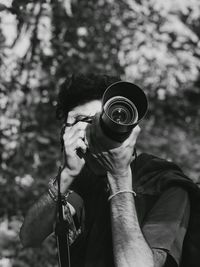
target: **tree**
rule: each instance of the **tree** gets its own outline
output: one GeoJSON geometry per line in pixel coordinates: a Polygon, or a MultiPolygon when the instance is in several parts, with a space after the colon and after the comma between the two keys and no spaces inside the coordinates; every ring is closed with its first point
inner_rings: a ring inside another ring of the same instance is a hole
{"type": "Polygon", "coordinates": [[[2,227],[7,234],[2,237],[4,244],[0,244],[3,257],[10,259],[10,264],[14,266],[36,266],[41,259],[40,265],[55,266],[54,249],[56,244],[51,240],[45,244],[41,251],[29,249],[27,252],[22,250],[17,236],[23,216],[31,202],[35,199],[45,190],[48,178],[56,174],[60,161],[59,134],[60,125],[55,119],[55,113],[56,97],[60,84],[66,76],[78,71],[85,73],[90,72],[117,74],[138,84],[145,89],[150,101],[149,114],[143,126],[144,130],[139,141],[139,149],[149,150],[164,157],[169,157],[179,162],[193,178],[199,178],[198,156],[200,152],[198,132],[199,128],[199,97],[200,93],[199,62],[200,51],[199,40],[199,26],[200,4],[198,0],[188,1],[169,0],[165,1],[151,0],[139,0],[135,1],[115,0],[80,1],[74,0],[40,0],[36,1],[12,0],[2,2],[0,9],[1,14],[0,35],[1,44],[0,69],[0,105],[1,109],[0,128],[1,169],[0,182],[1,197],[0,214],[2,219],[0,225],[0,236],[2,227]],[[192,156],[188,157],[188,150],[192,156]]]}

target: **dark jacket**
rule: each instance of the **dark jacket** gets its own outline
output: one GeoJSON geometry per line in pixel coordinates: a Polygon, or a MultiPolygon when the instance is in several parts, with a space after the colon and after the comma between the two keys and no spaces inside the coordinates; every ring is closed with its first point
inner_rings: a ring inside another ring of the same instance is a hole
{"type": "Polygon", "coordinates": [[[137,166],[133,168],[136,170],[136,175],[140,181],[141,185],[145,188],[152,188],[153,191],[158,193],[163,191],[167,188],[173,185],[177,185],[183,187],[189,193],[190,203],[190,218],[188,227],[186,235],[184,240],[182,256],[181,267],[200,267],[200,190],[196,184],[184,174],[180,168],[174,163],[163,160],[152,155],[146,154],[141,154],[136,162],[137,166]]]}

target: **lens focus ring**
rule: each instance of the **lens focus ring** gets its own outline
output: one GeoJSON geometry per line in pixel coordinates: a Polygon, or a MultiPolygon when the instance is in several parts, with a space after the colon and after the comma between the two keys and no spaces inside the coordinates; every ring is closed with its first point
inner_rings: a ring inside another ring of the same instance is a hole
{"type": "Polygon", "coordinates": [[[106,104],[105,105],[105,111],[110,118],[111,119],[117,123],[120,124],[124,124],[124,125],[136,122],[138,118],[138,113],[136,108],[134,104],[128,99],[124,97],[120,96],[115,96],[108,100],[106,104]]]}

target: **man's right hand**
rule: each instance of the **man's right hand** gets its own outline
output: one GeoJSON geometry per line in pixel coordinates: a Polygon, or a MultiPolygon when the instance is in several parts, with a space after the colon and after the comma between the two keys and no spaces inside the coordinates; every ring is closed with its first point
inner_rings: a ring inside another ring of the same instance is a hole
{"type": "Polygon", "coordinates": [[[80,156],[80,152],[84,154],[85,152],[86,154],[87,147],[85,143],[85,130],[87,126],[88,123],[80,121],[75,124],[75,125],[68,127],[65,128],[65,131],[63,136],[65,153],[65,166],[61,174],[61,193],[65,193],[69,186],[73,181],[76,176],[80,173],[85,163],[85,162],[84,158],[80,156]]]}

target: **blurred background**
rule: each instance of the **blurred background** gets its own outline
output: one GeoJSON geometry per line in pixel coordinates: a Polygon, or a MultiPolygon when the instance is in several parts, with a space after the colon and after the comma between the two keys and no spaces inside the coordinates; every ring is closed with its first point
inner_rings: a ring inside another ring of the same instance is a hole
{"type": "Polygon", "coordinates": [[[60,152],[59,139],[60,123],[56,121],[55,116],[56,95],[60,84],[65,77],[77,72],[86,73],[90,72],[120,75],[122,79],[136,83],[143,88],[148,96],[150,105],[148,114],[141,125],[142,129],[138,142],[138,150],[148,152],[173,161],[180,165],[186,174],[195,181],[200,180],[200,73],[200,0],[167,0],[163,1],[155,0],[49,0],[0,0],[0,143],[1,159],[0,184],[0,267],[36,267],[57,267],[57,262],[54,237],[50,237],[38,249],[22,249],[18,235],[23,218],[28,208],[40,195],[46,188],[48,179],[56,174],[60,163],[60,152]]]}

